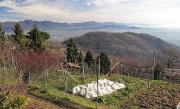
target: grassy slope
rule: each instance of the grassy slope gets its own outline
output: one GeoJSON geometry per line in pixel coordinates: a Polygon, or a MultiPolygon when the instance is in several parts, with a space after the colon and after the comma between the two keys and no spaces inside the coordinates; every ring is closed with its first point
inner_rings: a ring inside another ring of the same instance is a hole
{"type": "MultiPolygon", "coordinates": [[[[113,94],[100,97],[99,102],[100,100],[99,108],[146,108],[147,104],[147,81],[141,79],[124,76],[116,75],[112,75],[112,76],[107,79],[109,79],[114,81],[123,83],[127,86],[126,88],[113,93],[113,94]]],[[[37,97],[39,97],[47,100],[60,105],[63,105],[70,108],[96,108],[96,105],[95,98],[90,99],[86,99],[82,97],[68,93],[68,99],[65,99],[66,95],[64,91],[64,87],[63,82],[61,82],[57,85],[53,85],[53,80],[52,80],[48,82],[50,83],[47,91],[45,87],[45,86],[46,85],[39,82],[34,84],[35,85],[31,85],[29,89],[29,93],[37,97]]],[[[152,108],[175,108],[178,103],[179,103],[180,97],[180,84],[175,84],[162,81],[151,81],[150,94],[149,107],[152,108]]],[[[80,75],[76,74],[73,74],[75,75],[71,75],[78,81],[78,83],[69,77],[67,82],[68,84],[68,91],[70,92],[73,87],[77,85],[82,84],[82,80],[80,75]]],[[[93,76],[89,76],[85,78],[85,83],[88,83],[93,81],[97,79],[93,76]]],[[[100,77],[103,78],[105,77],[100,77]]]]}
{"type": "Polygon", "coordinates": [[[43,99],[38,98],[30,95],[27,93],[27,88],[23,86],[22,87],[18,87],[18,85],[16,84],[12,84],[8,83],[10,84],[0,84],[0,94],[2,94],[9,91],[13,94],[12,95],[13,98],[19,95],[19,94],[22,95],[26,96],[28,99],[28,105],[27,105],[21,109],[44,109],[46,106],[46,109],[66,109],[61,106],[56,105],[51,102],[47,101],[43,99]]]}
{"type": "MultiPolygon", "coordinates": [[[[45,101],[50,101],[47,103],[50,105],[45,105],[48,109],[48,106],[53,104],[49,103],[52,102],[65,108],[96,108],[96,105],[95,98],[90,99],[86,99],[82,97],[68,93],[68,98],[69,99],[65,99],[66,95],[64,91],[64,82],[63,77],[60,73],[58,79],[53,79],[53,75],[49,74],[49,78],[52,78],[47,81],[48,83],[48,87],[46,91],[45,79],[40,80],[36,81],[33,81],[33,83],[29,88],[28,90],[29,94],[36,96],[34,97],[28,95],[30,99],[30,101],[28,107],[29,108],[42,107],[48,102],[45,101]],[[38,105],[33,105],[33,104],[37,104],[38,105]]],[[[106,108],[106,109],[133,108],[146,108],[147,104],[147,81],[145,80],[140,79],[131,77],[116,75],[111,75],[108,79],[112,80],[117,82],[124,83],[127,87],[124,89],[119,90],[110,95],[102,96],[104,97],[99,97],[100,104],[98,106],[103,109],[106,108]]],[[[180,84],[175,84],[167,82],[161,81],[157,81],[153,80],[152,82],[151,80],[150,94],[149,107],[151,108],[155,108],[160,109],[158,108],[171,109],[176,108],[177,105],[180,101],[180,84]]],[[[69,76],[67,76],[67,78],[68,92],[71,92],[72,88],[75,86],[83,83],[81,75],[77,74],[72,74],[72,76],[78,81],[76,82],[69,76]]],[[[84,83],[89,83],[96,80],[96,77],[91,75],[86,75],[84,83]]],[[[15,88],[11,87],[12,82],[6,81],[6,84],[0,84],[1,88],[0,89],[1,90],[6,88],[2,86],[11,85],[6,89],[8,90],[12,90],[16,89],[17,91],[16,85],[15,88]]],[[[50,108],[61,108],[55,105],[54,105],[50,108]]],[[[18,89],[17,93],[21,92],[22,89],[18,89]]],[[[102,76],[101,76],[100,78],[106,78],[102,76]]]]}
{"type": "MultiPolygon", "coordinates": [[[[30,86],[28,91],[30,94],[35,96],[52,102],[59,105],[64,105],[65,107],[78,109],[81,108],[87,108],[91,109],[96,108],[96,103],[92,101],[94,99],[85,99],[82,97],[78,96],[68,93],[68,97],[66,100],[66,93],[64,91],[64,86],[63,82],[61,82],[57,85],[55,85],[55,82],[57,82],[52,80],[48,82],[52,83],[50,85],[49,83],[48,90],[46,90],[45,84],[37,82],[36,85],[32,85],[30,86]]],[[[75,78],[76,78],[77,81],[79,81],[79,83],[75,82],[72,78],[68,78],[68,91],[71,91],[73,87],[81,83],[82,81],[81,76],[76,74],[72,76],[75,78]]],[[[93,81],[95,80],[94,76],[90,76],[86,81],[85,79],[85,83],[90,83],[88,82],[93,81]]],[[[99,107],[103,109],[108,107],[102,104],[100,104],[99,107]]]]}

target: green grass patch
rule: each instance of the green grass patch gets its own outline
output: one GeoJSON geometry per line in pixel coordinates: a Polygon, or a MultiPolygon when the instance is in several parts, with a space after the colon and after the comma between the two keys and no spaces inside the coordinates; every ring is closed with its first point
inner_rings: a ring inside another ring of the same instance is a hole
{"type": "MultiPolygon", "coordinates": [[[[34,81],[32,85],[29,86],[29,88],[28,92],[33,95],[60,105],[63,105],[70,108],[92,109],[96,108],[96,98],[87,99],[83,97],[77,95],[73,95],[71,92],[73,87],[83,84],[90,83],[97,80],[95,75],[85,75],[85,78],[83,83],[82,75],[74,73],[71,73],[74,79],[73,79],[69,76],[67,76],[67,90],[68,88],[67,100],[66,97],[65,89],[64,82],[65,82],[63,76],[60,76],[61,75],[60,73],[58,78],[54,79],[50,78],[46,79],[42,79],[41,81],[34,81]],[[73,80],[75,79],[76,81],[73,80]]],[[[98,107],[104,109],[104,108],[109,109],[129,108],[131,109],[146,108],[147,104],[147,80],[132,77],[116,75],[112,75],[106,79],[117,82],[122,83],[126,85],[126,88],[122,89],[119,90],[109,95],[104,95],[106,96],[99,97],[99,102],[98,107]]],[[[158,81],[152,80],[150,84],[149,108],[173,108],[178,104],[180,97],[180,84],[176,84],[162,81],[158,81]],[[173,100],[175,101],[171,102],[169,102],[173,100]]],[[[106,77],[104,76],[100,76],[99,79],[103,79],[106,77]]],[[[50,76],[48,77],[52,77],[54,76],[50,76]]]]}
{"type": "MultiPolygon", "coordinates": [[[[59,78],[58,83],[57,80],[49,79],[45,81],[38,81],[32,85],[31,85],[29,89],[29,93],[36,96],[40,96],[39,97],[53,102],[59,104],[67,105],[71,107],[77,107],[78,109],[78,106],[85,108],[96,108],[96,98],[88,99],[86,99],[77,95],[75,95],[71,94],[72,88],[78,85],[79,85],[83,84],[82,76],[79,74],[72,74],[73,78],[75,78],[76,81],[74,81],[71,77],[67,76],[67,87],[69,94],[68,92],[68,97],[67,101],[65,100],[66,96],[64,84],[63,77],[59,78]],[[48,83],[47,87],[46,88],[46,83],[48,83]]],[[[119,108],[119,102],[123,101],[126,97],[129,97],[131,93],[135,92],[139,89],[145,85],[145,83],[143,80],[135,78],[117,75],[113,76],[113,75],[107,79],[118,82],[123,83],[126,85],[126,88],[113,93],[109,95],[107,95],[100,97],[99,98],[100,107],[113,108],[119,108]]],[[[96,76],[94,75],[86,75],[84,80],[84,84],[88,83],[91,83],[92,81],[96,81],[96,76]]],[[[103,79],[106,77],[104,76],[100,76],[99,79],[103,79]]]]}

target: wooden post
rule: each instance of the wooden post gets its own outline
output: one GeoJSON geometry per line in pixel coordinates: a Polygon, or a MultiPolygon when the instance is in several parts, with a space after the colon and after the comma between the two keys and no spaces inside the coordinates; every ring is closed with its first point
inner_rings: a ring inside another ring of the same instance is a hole
{"type": "Polygon", "coordinates": [[[65,86],[66,98],[67,100],[67,72],[66,69],[64,73],[65,77],[65,86]]]}
{"type": "Polygon", "coordinates": [[[99,74],[97,72],[97,100],[96,109],[98,109],[98,75],[100,74],[100,57],[99,60],[99,74]]]}
{"type": "Polygon", "coordinates": [[[67,53],[66,51],[65,55],[66,67],[65,65],[66,69],[64,71],[63,69],[63,74],[65,81],[64,82],[66,95],[66,100],[67,98],[67,63],[68,65],[67,60],[67,53]]]}
{"type": "Polygon", "coordinates": [[[119,71],[118,70],[119,70],[118,67],[118,56],[117,58],[117,75],[119,71]]]}
{"type": "Polygon", "coordinates": [[[147,109],[149,108],[149,99],[150,87],[150,78],[148,78],[148,84],[147,97],[147,109]]]}
{"type": "Polygon", "coordinates": [[[141,73],[140,77],[143,78],[142,69],[141,67],[140,69],[140,73],[141,73]]]}
{"type": "Polygon", "coordinates": [[[27,72],[29,72],[28,74],[28,76],[29,74],[28,79],[29,84],[31,82],[31,78],[30,71],[27,72]]]}
{"type": "Polygon", "coordinates": [[[153,70],[152,75],[152,79],[154,79],[154,73],[155,63],[156,65],[155,60],[155,52],[153,52],[153,69],[152,67],[153,70]]]}
{"type": "Polygon", "coordinates": [[[99,59],[99,77],[100,75],[100,57],[99,59]]]}
{"type": "Polygon", "coordinates": [[[84,85],[84,70],[83,59],[82,60],[82,67],[83,73],[82,71],[83,74],[82,76],[83,82],[84,85]]]}
{"type": "Polygon", "coordinates": [[[132,69],[131,76],[134,77],[134,66],[133,64],[132,69]]]}
{"type": "Polygon", "coordinates": [[[46,91],[48,88],[48,73],[46,68],[44,68],[45,70],[46,82],[46,91]]]}
{"type": "Polygon", "coordinates": [[[5,81],[5,61],[3,57],[3,81],[5,81]]]}
{"type": "Polygon", "coordinates": [[[121,76],[122,74],[122,63],[120,64],[121,70],[121,76]]]}
{"type": "Polygon", "coordinates": [[[112,58],[111,61],[111,67],[110,76],[112,73],[112,58]]]}

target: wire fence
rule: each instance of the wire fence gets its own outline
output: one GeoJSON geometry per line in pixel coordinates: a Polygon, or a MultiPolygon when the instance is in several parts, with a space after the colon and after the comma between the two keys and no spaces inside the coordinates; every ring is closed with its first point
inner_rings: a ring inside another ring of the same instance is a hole
{"type": "MultiPolygon", "coordinates": [[[[32,83],[38,81],[46,81],[46,82],[50,80],[51,82],[51,79],[57,82],[64,81],[64,77],[63,68],[64,67],[59,64],[57,64],[57,66],[52,68],[46,67],[41,67],[34,69],[35,68],[30,68],[24,72],[23,71],[16,68],[11,64],[7,64],[10,62],[5,62],[7,63],[1,63],[0,68],[0,83],[4,83],[5,82],[10,83],[14,83],[18,84],[23,83],[27,84],[32,83]]],[[[119,62],[113,65],[111,69],[111,70],[106,76],[109,74],[114,74],[123,75],[140,78],[145,79],[149,79],[147,78],[153,79],[154,74],[153,71],[153,67],[151,66],[141,67],[121,62],[119,62]]],[[[165,75],[163,79],[163,80],[173,82],[180,83],[180,75],[177,74],[179,74],[178,69],[165,69],[165,75]]],[[[73,68],[69,66],[68,66],[66,70],[71,73],[75,72],[81,75],[83,79],[83,69],[81,68],[73,68]]],[[[84,74],[93,75],[95,76],[97,71],[94,70],[94,68],[88,67],[84,69],[84,74]]],[[[71,76],[70,73],[67,75],[71,76]]]]}

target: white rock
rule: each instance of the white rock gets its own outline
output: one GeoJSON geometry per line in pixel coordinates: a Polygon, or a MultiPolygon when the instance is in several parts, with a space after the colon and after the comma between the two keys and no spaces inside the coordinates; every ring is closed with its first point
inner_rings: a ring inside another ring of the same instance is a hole
{"type": "MultiPolygon", "coordinates": [[[[124,88],[125,88],[125,85],[121,83],[115,82],[105,79],[102,80],[101,78],[100,80],[98,80],[98,96],[104,96],[102,95],[110,94],[119,89],[124,88]]],[[[90,98],[97,97],[97,82],[95,81],[93,81],[93,82],[89,84],[81,85],[77,86],[72,89],[73,94],[78,94],[85,97],[86,98],[90,98]]]]}
{"type": "Polygon", "coordinates": [[[75,94],[79,94],[80,92],[80,88],[81,87],[77,86],[73,88],[72,93],[75,94]]]}
{"type": "Polygon", "coordinates": [[[113,92],[110,86],[107,86],[106,88],[106,92],[107,94],[111,94],[113,92]]]}
{"type": "Polygon", "coordinates": [[[113,82],[108,80],[108,83],[106,84],[110,85],[115,84],[113,82]]]}
{"type": "Polygon", "coordinates": [[[83,96],[86,94],[86,89],[85,88],[80,90],[80,95],[83,96]]]}
{"type": "Polygon", "coordinates": [[[125,85],[121,83],[116,84],[121,88],[119,89],[124,88],[125,88],[125,85]]]}
{"type": "Polygon", "coordinates": [[[114,85],[111,85],[111,87],[113,90],[117,90],[121,88],[116,84],[112,84],[114,85]]]}
{"type": "Polygon", "coordinates": [[[78,86],[74,87],[72,90],[73,95],[74,94],[78,94],[77,93],[76,87],[78,86]]]}
{"type": "Polygon", "coordinates": [[[108,94],[107,93],[106,88],[105,87],[101,89],[102,95],[101,96],[108,94]]]}

